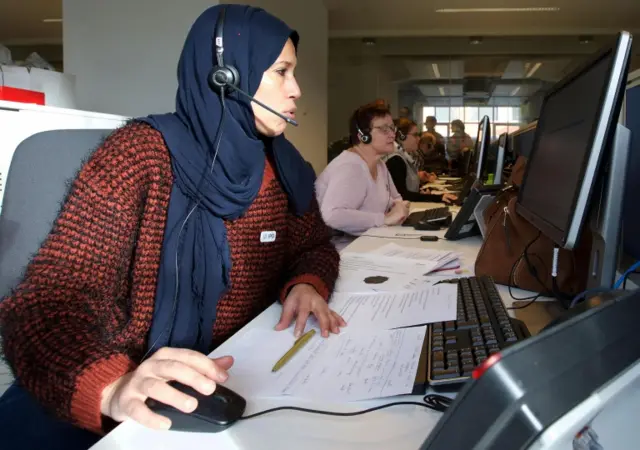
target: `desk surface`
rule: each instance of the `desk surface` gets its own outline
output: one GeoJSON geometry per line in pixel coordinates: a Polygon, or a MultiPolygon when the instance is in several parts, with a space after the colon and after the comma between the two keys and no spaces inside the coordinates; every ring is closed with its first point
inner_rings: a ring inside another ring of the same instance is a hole
{"type": "MultiPolygon", "coordinates": [[[[223,433],[213,434],[196,434],[149,430],[131,421],[123,423],[94,446],[93,450],[118,450],[133,449],[144,446],[155,450],[192,448],[213,449],[245,449],[312,450],[329,448],[333,450],[352,449],[380,450],[397,449],[418,449],[441,416],[440,413],[416,406],[398,406],[360,416],[348,417],[333,417],[290,411],[277,412],[244,422],[240,421],[223,433]]],[[[482,242],[480,236],[457,241],[422,242],[417,239],[386,239],[370,237],[360,237],[349,245],[348,250],[359,251],[370,251],[391,242],[402,245],[454,250],[462,254],[463,263],[473,264],[482,242]]],[[[347,404],[332,404],[287,398],[283,399],[248,399],[247,414],[278,406],[289,405],[310,407],[316,409],[334,411],[355,411],[391,402],[395,399],[385,399],[347,404]]],[[[279,319],[281,306],[274,304],[213,352],[211,356],[222,356],[229,347],[251,328],[273,328],[279,319]]],[[[510,305],[512,301],[506,287],[497,286],[506,305],[510,305]]],[[[436,204],[412,204],[412,210],[424,209],[436,204]]],[[[420,396],[403,396],[402,400],[422,401],[420,396]]],[[[444,236],[445,230],[428,233],[444,236]]],[[[518,297],[526,291],[513,290],[518,297]]],[[[406,228],[398,227],[398,231],[407,232],[406,228]]]]}

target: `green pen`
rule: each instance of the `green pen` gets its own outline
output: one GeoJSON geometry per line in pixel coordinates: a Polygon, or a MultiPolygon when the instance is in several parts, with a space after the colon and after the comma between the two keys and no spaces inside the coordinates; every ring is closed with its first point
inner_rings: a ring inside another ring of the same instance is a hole
{"type": "Polygon", "coordinates": [[[285,355],[281,358],[277,362],[272,369],[272,372],[276,372],[282,368],[302,347],[308,343],[315,334],[316,330],[312,329],[306,333],[298,339],[295,342],[291,349],[285,353],[285,355]]]}

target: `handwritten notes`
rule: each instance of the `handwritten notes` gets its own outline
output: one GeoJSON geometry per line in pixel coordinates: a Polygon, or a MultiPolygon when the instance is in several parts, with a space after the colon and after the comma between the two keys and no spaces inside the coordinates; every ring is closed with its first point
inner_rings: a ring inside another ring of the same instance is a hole
{"type": "Polygon", "coordinates": [[[445,321],[455,320],[457,315],[457,294],[458,288],[456,284],[443,284],[431,286],[422,286],[421,289],[408,292],[367,294],[358,294],[338,293],[333,295],[330,302],[330,307],[344,318],[350,329],[389,329],[445,321]]]}
{"type": "Polygon", "coordinates": [[[426,326],[394,330],[362,330],[333,335],[328,338],[316,336],[287,364],[279,372],[273,373],[271,369],[276,360],[289,349],[293,341],[293,336],[284,332],[260,329],[250,330],[228,352],[234,355],[235,363],[231,369],[229,380],[224,384],[244,396],[253,397],[293,396],[299,398],[350,401],[378,398],[412,393],[426,331],[426,326]]]}

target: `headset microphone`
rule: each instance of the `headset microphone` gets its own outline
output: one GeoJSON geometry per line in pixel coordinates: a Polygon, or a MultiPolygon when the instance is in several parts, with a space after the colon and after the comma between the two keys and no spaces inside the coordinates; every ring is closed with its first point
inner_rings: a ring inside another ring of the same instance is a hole
{"type": "Polygon", "coordinates": [[[298,122],[293,119],[286,116],[276,111],[270,107],[260,101],[256,99],[252,96],[236,86],[229,84],[225,86],[236,91],[241,94],[247,97],[250,101],[254,102],[260,106],[284,120],[290,124],[298,127],[298,122]]]}

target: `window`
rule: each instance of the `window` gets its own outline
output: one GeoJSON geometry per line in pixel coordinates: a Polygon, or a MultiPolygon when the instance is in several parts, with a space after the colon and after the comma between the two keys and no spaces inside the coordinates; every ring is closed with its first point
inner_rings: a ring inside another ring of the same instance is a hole
{"type": "Polygon", "coordinates": [[[493,109],[492,107],[480,107],[479,110],[479,117],[478,121],[480,121],[485,115],[488,116],[490,121],[493,122],[494,118],[493,109]]]}
{"type": "Polygon", "coordinates": [[[477,137],[479,127],[479,123],[469,123],[465,124],[465,133],[466,133],[475,141],[477,137]]]}
{"type": "Polygon", "coordinates": [[[479,122],[480,118],[479,117],[479,108],[477,107],[465,107],[465,112],[464,121],[474,123],[479,122]]]}
{"type": "Polygon", "coordinates": [[[497,107],[496,110],[497,114],[496,115],[496,120],[495,118],[496,123],[509,123],[511,114],[510,113],[512,108],[508,107],[497,107]]]}
{"type": "Polygon", "coordinates": [[[456,120],[460,120],[465,121],[464,108],[465,107],[451,107],[450,110],[450,119],[451,121],[456,120]]]}
{"type": "Polygon", "coordinates": [[[437,133],[441,134],[444,138],[448,138],[449,136],[449,125],[436,125],[435,130],[437,133]]]}
{"type": "Polygon", "coordinates": [[[486,115],[491,120],[491,139],[494,140],[498,138],[500,134],[505,132],[512,133],[519,129],[521,116],[520,108],[511,106],[503,107],[478,107],[474,106],[456,107],[441,107],[425,106],[423,109],[423,124],[427,116],[435,116],[439,122],[435,130],[446,138],[450,137],[450,122],[457,119],[462,120],[465,124],[465,132],[475,140],[480,120],[486,115]]]}
{"type": "Polygon", "coordinates": [[[435,115],[438,122],[439,123],[446,123],[450,122],[450,111],[449,113],[450,108],[448,107],[437,107],[436,110],[435,115]]]}

